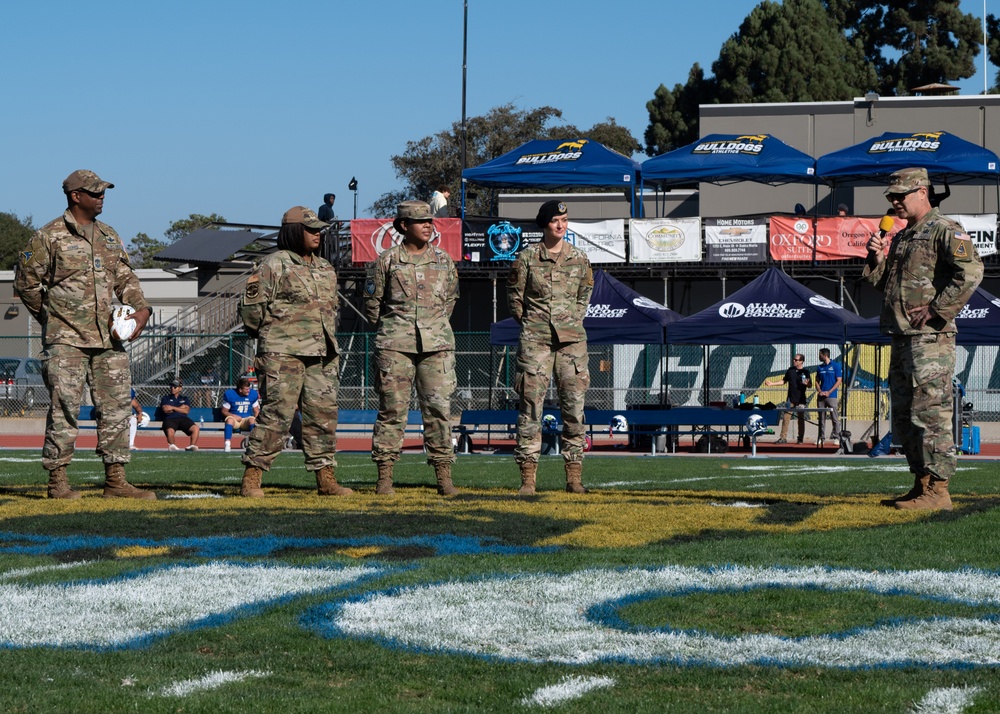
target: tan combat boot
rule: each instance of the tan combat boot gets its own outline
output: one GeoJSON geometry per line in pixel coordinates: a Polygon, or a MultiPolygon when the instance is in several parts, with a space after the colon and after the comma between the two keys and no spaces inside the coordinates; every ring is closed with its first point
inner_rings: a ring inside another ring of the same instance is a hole
{"type": "Polygon", "coordinates": [[[537,462],[533,461],[526,461],[520,464],[521,484],[518,494],[524,496],[535,495],[537,466],[537,462]]]}
{"type": "Polygon", "coordinates": [[[241,496],[249,498],[264,498],[264,493],[261,487],[263,470],[258,467],[250,465],[245,468],[241,486],[241,496]]]}
{"type": "Polygon", "coordinates": [[[107,463],[105,467],[106,479],[103,494],[103,498],[128,498],[146,500],[156,500],[155,492],[141,490],[128,483],[125,477],[125,469],[122,463],[107,463]]]}
{"type": "Polygon", "coordinates": [[[453,484],[451,476],[451,463],[436,463],[434,465],[438,494],[448,496],[459,494],[459,491],[453,484]]]}
{"type": "Polygon", "coordinates": [[[318,494],[322,496],[346,496],[353,493],[352,489],[339,485],[336,480],[334,474],[334,468],[331,466],[325,466],[316,471],[316,478],[318,490],[318,494]]]}
{"type": "Polygon", "coordinates": [[[582,462],[565,462],[566,486],[566,493],[585,494],[589,492],[582,484],[582,462]]]}
{"type": "Polygon", "coordinates": [[[78,499],[82,497],[81,493],[71,489],[68,479],[65,466],[61,466],[49,472],[49,478],[47,496],[54,499],[78,499]]]}
{"type": "Polygon", "coordinates": [[[902,496],[896,498],[883,500],[881,503],[887,506],[893,506],[897,503],[914,500],[922,495],[927,489],[930,479],[929,473],[922,475],[915,475],[914,485],[907,493],[902,496]]]}
{"type": "Polygon", "coordinates": [[[393,476],[393,462],[377,462],[378,474],[375,493],[378,495],[394,495],[395,492],[392,486],[393,476]]]}
{"type": "Polygon", "coordinates": [[[948,480],[937,479],[930,477],[928,485],[921,495],[911,500],[897,502],[894,507],[898,509],[923,510],[952,510],[953,508],[948,489],[948,480]]]}

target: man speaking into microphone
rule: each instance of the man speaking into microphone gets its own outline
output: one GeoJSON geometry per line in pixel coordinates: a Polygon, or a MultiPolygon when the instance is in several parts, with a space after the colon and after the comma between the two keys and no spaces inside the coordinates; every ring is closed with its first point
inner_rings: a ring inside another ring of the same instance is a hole
{"type": "Polygon", "coordinates": [[[957,462],[952,431],[952,380],[954,373],[957,329],[954,320],[983,278],[983,264],[962,225],[940,214],[930,201],[931,185],[926,168],[908,168],[893,173],[885,193],[897,218],[907,221],[890,245],[886,233],[894,227],[890,216],[883,217],[879,233],[871,237],[863,277],[883,294],[880,321],[881,331],[892,338],[889,378],[893,431],[898,437],[915,480],[913,488],[904,496],[882,502],[900,509],[952,509],[948,486],[957,462]]]}

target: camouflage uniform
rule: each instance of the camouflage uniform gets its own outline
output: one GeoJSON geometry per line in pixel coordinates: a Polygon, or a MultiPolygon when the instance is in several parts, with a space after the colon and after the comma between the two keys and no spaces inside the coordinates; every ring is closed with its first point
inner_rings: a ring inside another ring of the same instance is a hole
{"type": "Polygon", "coordinates": [[[120,237],[109,225],[96,220],[89,226],[80,226],[69,209],[62,216],[39,229],[19,256],[13,288],[32,316],[43,326],[44,378],[52,398],[47,417],[42,464],[48,472],[68,465],[74,453],[84,382],[90,382],[91,396],[98,415],[98,443],[96,451],[105,464],[124,464],[130,461],[128,434],[131,407],[129,358],[121,343],[111,336],[110,321],[114,298],[138,311],[149,308],[120,237]]]}
{"type": "Polygon", "coordinates": [[[918,476],[929,475],[946,482],[956,471],[956,458],[952,428],[952,380],[954,373],[956,328],[954,319],[982,280],[983,265],[970,238],[959,224],[941,215],[936,207],[919,220],[896,235],[884,261],[875,266],[866,266],[864,277],[883,293],[880,323],[882,332],[893,337],[889,371],[893,431],[900,440],[911,471],[918,476]],[[936,314],[921,330],[910,325],[908,311],[929,304],[936,314]]]}
{"type": "Polygon", "coordinates": [[[281,450],[298,405],[302,418],[302,445],[308,471],[318,471],[327,466],[335,467],[336,433],[338,421],[339,351],[335,335],[338,301],[336,272],[329,262],[315,255],[309,260],[291,250],[280,250],[266,257],[248,279],[240,304],[241,317],[248,331],[258,339],[255,371],[258,376],[261,407],[256,427],[250,432],[248,449],[242,460],[243,464],[267,471],[281,450]]]}
{"type": "Polygon", "coordinates": [[[586,333],[583,324],[593,287],[593,275],[587,254],[566,242],[558,253],[552,254],[540,243],[528,247],[520,253],[508,277],[508,302],[511,314],[521,327],[515,387],[520,399],[515,461],[519,464],[538,461],[541,448],[540,420],[542,416],[544,399],[551,375],[555,376],[563,421],[562,452],[566,462],[582,462],[586,431],[583,422],[584,401],[590,382],[586,333]]]}
{"type": "Polygon", "coordinates": [[[376,387],[379,397],[379,412],[373,432],[372,459],[378,464],[395,462],[400,457],[412,388],[415,384],[422,413],[425,443],[430,465],[451,464],[455,459],[451,438],[451,400],[456,388],[455,361],[455,341],[449,320],[459,295],[458,275],[453,260],[444,250],[429,244],[421,254],[410,254],[402,244],[385,251],[369,266],[365,289],[365,315],[370,323],[379,326],[375,343],[377,367],[376,387]]]}

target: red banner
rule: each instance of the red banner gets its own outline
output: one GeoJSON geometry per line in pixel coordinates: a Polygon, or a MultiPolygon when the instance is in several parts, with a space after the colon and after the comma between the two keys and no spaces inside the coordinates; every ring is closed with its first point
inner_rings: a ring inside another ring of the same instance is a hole
{"type": "MultiPolygon", "coordinates": [[[[880,218],[850,217],[839,217],[819,218],[815,220],[811,217],[772,216],[770,220],[769,240],[771,258],[777,261],[840,260],[851,258],[865,258],[868,252],[866,246],[872,234],[878,231],[880,218]]],[[[906,225],[905,220],[895,219],[893,229],[888,235],[893,236],[906,225]]]]}
{"type": "MultiPolygon", "coordinates": [[[[387,249],[400,243],[403,237],[392,228],[393,219],[355,219],[350,222],[353,263],[367,263],[374,260],[387,249]]],[[[452,259],[458,261],[462,259],[462,237],[461,218],[439,218],[434,220],[434,231],[430,242],[447,252],[452,259]]]]}

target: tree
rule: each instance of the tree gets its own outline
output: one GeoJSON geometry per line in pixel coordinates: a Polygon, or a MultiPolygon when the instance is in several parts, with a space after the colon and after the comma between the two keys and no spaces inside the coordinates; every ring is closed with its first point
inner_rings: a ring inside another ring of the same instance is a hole
{"type": "Polygon", "coordinates": [[[32,218],[28,216],[21,220],[14,213],[0,212],[0,270],[12,270],[16,265],[20,251],[25,249],[36,229],[32,226],[32,218]]]}
{"type": "Polygon", "coordinates": [[[699,136],[699,104],[847,100],[873,90],[887,96],[908,93],[910,87],[965,78],[974,75],[973,60],[978,52],[978,19],[959,10],[959,0],[891,0],[885,3],[868,0],[786,0],[782,4],[765,0],[745,18],[738,31],[723,44],[719,58],[712,64],[713,77],[706,78],[698,64],[692,68],[687,83],[668,90],[662,83],[647,106],[651,121],[645,133],[647,155],[656,155],[692,142],[699,136]]]}
{"type": "Polygon", "coordinates": [[[173,221],[164,233],[164,238],[167,243],[173,243],[183,237],[200,228],[209,227],[209,224],[218,223],[226,223],[226,218],[214,213],[209,215],[195,214],[190,214],[188,218],[181,219],[173,221]]]}
{"type": "MultiPolygon", "coordinates": [[[[642,149],[638,142],[625,127],[619,125],[610,117],[583,132],[573,125],[548,126],[551,122],[562,117],[562,111],[548,106],[525,110],[516,109],[512,103],[492,108],[486,115],[469,118],[466,123],[467,166],[476,166],[493,159],[533,139],[588,137],[628,156],[642,149]]],[[[413,199],[425,200],[438,184],[448,184],[454,197],[460,196],[461,160],[461,122],[455,122],[450,129],[418,140],[407,142],[405,153],[391,158],[397,175],[405,184],[403,189],[384,194],[368,210],[379,217],[393,215],[398,201],[413,199]]],[[[496,192],[489,190],[477,190],[475,196],[467,199],[467,213],[488,214],[496,192]]]]}
{"type": "Polygon", "coordinates": [[[162,241],[151,238],[148,234],[141,232],[131,239],[129,252],[130,262],[133,269],[146,268],[153,268],[162,267],[152,257],[157,253],[167,247],[168,244],[162,241]]]}
{"type": "Polygon", "coordinates": [[[960,10],[960,0],[916,0],[881,2],[873,0],[823,0],[828,12],[851,40],[859,42],[867,60],[875,69],[879,81],[871,88],[885,96],[908,94],[912,88],[934,83],[945,83],[973,76],[981,38],[981,19],[960,10]]]}
{"type": "MultiPolygon", "coordinates": [[[[989,61],[995,66],[1000,66],[1000,19],[992,15],[987,15],[987,36],[988,36],[986,49],[989,61]]],[[[1000,72],[999,70],[995,78],[994,86],[990,89],[990,93],[1000,93],[1000,72]]]]}

